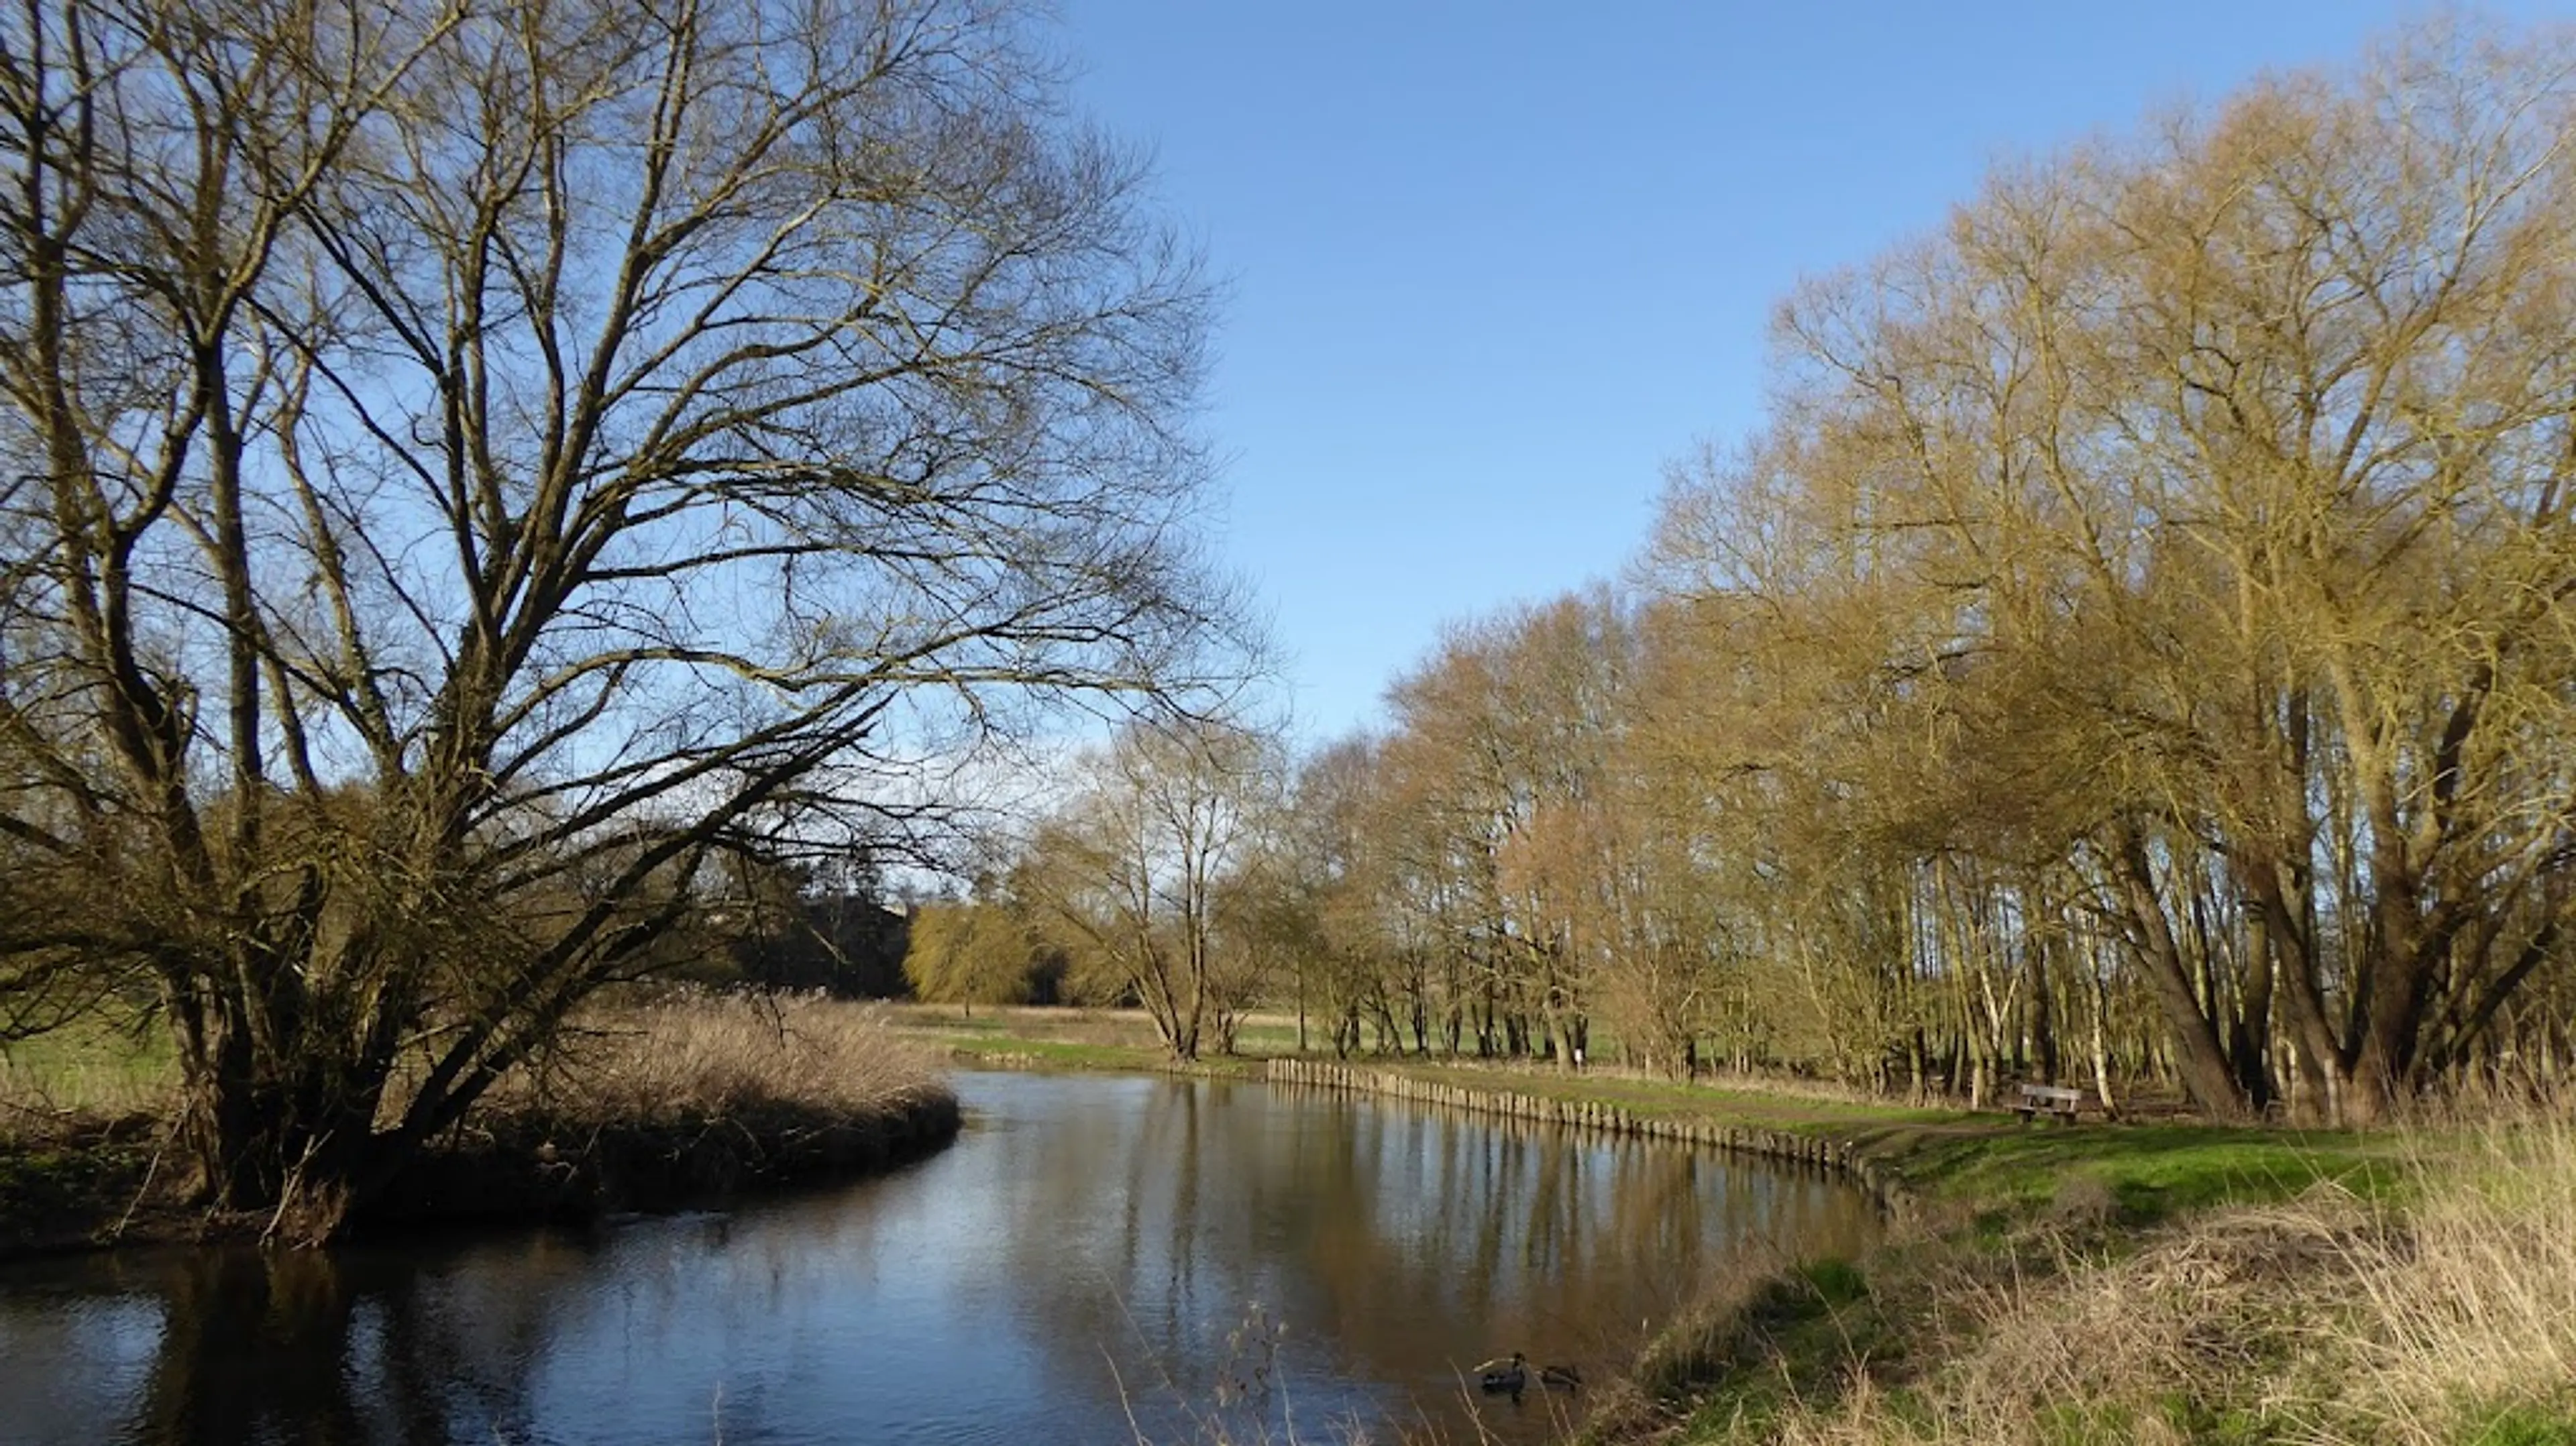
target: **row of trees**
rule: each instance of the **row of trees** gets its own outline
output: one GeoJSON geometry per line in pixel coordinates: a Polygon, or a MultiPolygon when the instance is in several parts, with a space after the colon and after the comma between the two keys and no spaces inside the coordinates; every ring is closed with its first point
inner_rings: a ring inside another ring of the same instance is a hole
{"type": "Polygon", "coordinates": [[[1802,290],[1781,309],[1770,426],[1678,469],[1634,588],[1585,593],[1459,628],[1392,692],[1389,730],[1324,750],[1296,772],[1218,766],[1202,740],[1178,763],[1134,736],[1108,750],[1007,890],[1028,927],[1113,955],[1182,1054],[1197,1048],[1196,1010],[1267,959],[1339,1045],[1575,1057],[1598,1019],[1639,1064],[1793,1067],[1870,1085],[1984,1092],[2008,1073],[2077,1074],[2115,1098],[2137,1075],[2161,1075],[2219,1114],[2293,1107],[2366,1122],[2425,1085],[2476,1068],[2564,1068],[2576,987],[2567,938],[2576,834],[2576,130],[2565,45],[2444,28],[2396,43],[2356,77],[2285,77],[2137,140],[2000,172],[1938,232],[1802,290]]]}

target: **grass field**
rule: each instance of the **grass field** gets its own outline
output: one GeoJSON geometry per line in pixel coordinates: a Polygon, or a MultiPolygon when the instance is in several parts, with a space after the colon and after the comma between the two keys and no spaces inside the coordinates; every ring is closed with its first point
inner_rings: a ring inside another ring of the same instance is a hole
{"type": "Polygon", "coordinates": [[[87,1021],[0,1047],[0,1142],[47,1138],[80,1122],[166,1112],[177,1083],[177,1062],[166,1033],[147,1025],[115,1026],[87,1021]]]}

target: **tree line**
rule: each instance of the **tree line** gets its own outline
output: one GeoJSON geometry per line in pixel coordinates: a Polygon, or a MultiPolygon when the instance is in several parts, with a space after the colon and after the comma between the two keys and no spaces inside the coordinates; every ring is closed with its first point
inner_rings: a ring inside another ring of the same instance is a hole
{"type": "Polygon", "coordinates": [[[1995,173],[1936,230],[1800,289],[1779,308],[1766,425],[1678,465],[1630,579],[1460,625],[1388,692],[1389,723],[1296,762],[1224,724],[1138,726],[1093,756],[1066,806],[990,879],[981,904],[1010,936],[982,987],[1004,993],[1033,950],[1145,1002],[1185,1056],[1253,1000],[1295,1004],[1329,1047],[1576,1060],[1599,1030],[1629,1062],[1663,1071],[1790,1070],[1881,1090],[1986,1096],[2015,1076],[2078,1080],[2116,1102],[2142,1084],[2178,1087],[2203,1111],[2371,1121],[2446,1081],[2563,1077],[2576,989],[2567,940],[2576,837],[2576,126],[2566,37],[2445,23],[2394,39],[2355,70],[2268,78],[2213,109],[1995,173]]]}

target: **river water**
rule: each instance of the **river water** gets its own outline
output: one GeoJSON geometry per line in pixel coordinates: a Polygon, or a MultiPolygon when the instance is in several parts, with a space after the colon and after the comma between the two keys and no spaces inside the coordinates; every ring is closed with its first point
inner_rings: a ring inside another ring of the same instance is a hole
{"type": "Polygon", "coordinates": [[[1815,1175],[1645,1143],[1336,1095],[1205,1080],[967,1072],[957,1077],[970,1122],[954,1148],[891,1177],[717,1213],[271,1257],[244,1250],[133,1252],[0,1266],[0,1442],[597,1443],[1110,1443],[1208,1440],[1389,1441],[1409,1431],[1526,1442],[1553,1440],[1579,1392],[1487,1398],[1473,1387],[1476,1362],[1511,1350],[1605,1374],[1737,1251],[1850,1252],[1876,1228],[1859,1193],[1815,1175]]]}

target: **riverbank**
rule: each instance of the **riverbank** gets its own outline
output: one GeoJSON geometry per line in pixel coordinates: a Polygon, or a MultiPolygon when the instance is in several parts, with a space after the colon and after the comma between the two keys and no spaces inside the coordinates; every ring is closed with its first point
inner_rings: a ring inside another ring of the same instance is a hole
{"type": "MultiPolygon", "coordinates": [[[[963,1119],[935,1054],[888,1030],[877,1010],[822,999],[689,997],[594,1011],[539,1072],[496,1091],[463,1126],[416,1160],[352,1224],[360,1234],[450,1225],[579,1220],[617,1211],[669,1209],[876,1172],[934,1152],[955,1138],[963,1119]]],[[[69,1045],[11,1068],[0,1087],[0,1257],[151,1241],[196,1241],[257,1235],[266,1222],[194,1211],[179,1195],[180,1171],[165,1155],[170,1084],[144,1045],[120,1054],[113,1040],[69,1045]]]]}
{"type": "Polygon", "coordinates": [[[1246,1027],[1237,1054],[1209,1050],[1198,1062],[1178,1063],[1160,1043],[1150,1019],[1140,1010],[1065,1007],[991,1006],[974,1007],[890,1002],[882,1007],[890,1030],[960,1065],[1001,1069],[1023,1068],[1146,1073],[1176,1073],[1207,1077],[1256,1077],[1264,1059],[1293,1051],[1294,1033],[1269,1024],[1246,1027]]]}
{"type": "MultiPolygon", "coordinates": [[[[2091,1214],[2133,1229],[2232,1201],[2278,1200],[2323,1179],[2374,1191],[2404,1152],[2391,1139],[2348,1132],[2207,1123],[2171,1114],[2122,1122],[2027,1123],[2007,1111],[1911,1106],[1817,1083],[1722,1078],[1683,1082],[1600,1068],[1583,1071],[1412,1055],[1297,1055],[1293,1028],[1258,1020],[1244,1031],[1243,1054],[1204,1058],[1189,1072],[1335,1086],[1583,1127],[1604,1128],[1837,1169],[1913,1217],[1920,1231],[1999,1230],[2028,1219],[2091,1214]]],[[[1020,1008],[962,1012],[950,1006],[898,1006],[886,1015],[891,1029],[966,1065],[1148,1071],[1175,1069],[1142,1015],[1123,1011],[1020,1008]]]]}
{"type": "Polygon", "coordinates": [[[2365,1169],[2340,1169],[2332,1152],[2269,1177],[2224,1181],[2225,1195],[2144,1221],[2124,1219],[2115,1202],[2072,1187],[2051,1207],[1938,1231],[1904,1230],[1860,1259],[1773,1263],[1716,1283],[1601,1404],[1589,1429],[1594,1442],[1862,1446],[1899,1442],[2090,1443],[2478,1443],[2482,1446],[2565,1446],[2576,1441],[2576,1123],[2557,1112],[2417,1126],[2363,1142],[2377,1152],[2365,1169]]]}
{"type": "MultiPolygon", "coordinates": [[[[2344,1391],[2332,1370],[2293,1396],[2269,1362],[2311,1342],[2271,1314],[2286,1299],[2309,1331],[2361,1360],[2389,1334],[2341,1309],[2363,1299],[2413,1323],[2457,1318],[2444,1294],[2498,1275],[2508,1256],[2457,1264],[2492,1239],[2539,1259],[2571,1253],[2548,1233],[2576,1209],[2496,1219],[2498,1198],[2569,1183],[2474,1145],[2482,1137],[2454,1129],[2368,1136],[2198,1124],[2027,1124],[2007,1114],[1919,1111],[1823,1097],[1402,1062],[1361,1064],[1276,1058],[1263,1067],[1273,1084],[1379,1095],[1431,1106],[1742,1155],[1836,1173],[1876,1198],[1891,1220],[1888,1243],[1857,1258],[1752,1257],[1714,1281],[1590,1405],[1583,1439],[1605,1446],[1759,1443],[2258,1441],[2393,1440],[2342,1402],[2397,1399],[2384,1384],[2344,1391]],[[2453,1264],[2429,1267],[2417,1220],[2481,1222],[2440,1232],[2453,1264]],[[2488,1181],[2488,1193],[2465,1202],[2427,1181],[2488,1181]],[[2229,1342],[2261,1342],[2238,1359],[2229,1342]]],[[[2406,1404],[2435,1427],[2404,1439],[2576,1443],[2576,1434],[2492,1437],[2450,1428],[2549,1421],[2554,1397],[2495,1367],[2464,1376],[2418,1360],[2406,1404]],[[2426,1380],[2457,1386],[2467,1400],[2445,1415],[2423,1411],[2426,1380]]],[[[2564,1300],[2576,1319],[2576,1267],[2498,1312],[2526,1344],[2499,1354],[2526,1363],[2576,1335],[2529,1330],[2564,1300]]]]}
{"type": "Polygon", "coordinates": [[[1688,1111],[1646,1113],[1619,1102],[1575,1092],[1496,1087],[1505,1081],[1467,1081],[1337,1061],[1276,1057],[1261,1062],[1260,1077],[1276,1086],[1374,1095],[1455,1110],[1749,1156],[1836,1173],[1860,1187],[1886,1212],[1902,1215],[1914,1208],[1899,1179],[1882,1168],[1847,1135],[1819,1127],[1808,1131],[1763,1128],[1688,1111]]]}
{"type": "Polygon", "coordinates": [[[1582,1439],[1600,1446],[1877,1446],[1881,1443],[2382,1442],[2576,1446],[2576,1123],[2566,1111],[2492,1104],[2378,1133],[2302,1131],[2168,1119],[2150,1123],[2027,1124],[2007,1114],[1923,1111],[1821,1097],[1404,1061],[1360,1066],[1280,1059],[1265,1065],[1271,1079],[1741,1154],[1838,1172],[1879,1199],[1892,1219],[1887,1243],[1857,1258],[1754,1257],[1716,1281],[1591,1402],[1582,1439]]]}
{"type": "MultiPolygon", "coordinates": [[[[1216,1067],[1297,1087],[1355,1090],[1452,1108],[1733,1150],[1841,1170],[1895,1206],[1886,1243],[1854,1259],[1755,1258],[1701,1292],[1623,1377],[1591,1393],[1586,1439],[1609,1446],[1920,1442],[2476,1442],[2494,1446],[2576,1446],[2576,1129],[2567,1112],[2499,1105],[2375,1134],[2213,1124],[2174,1115],[2137,1122],[2023,1123],[2008,1113],[1909,1108],[1815,1089],[1784,1091],[1402,1058],[1301,1059],[1275,1053],[1216,1067]]],[[[976,1015],[974,1024],[913,1012],[898,1027],[963,1059],[1046,1056],[1066,1068],[1155,1067],[1150,1034],[1100,1014],[976,1015]]]]}

